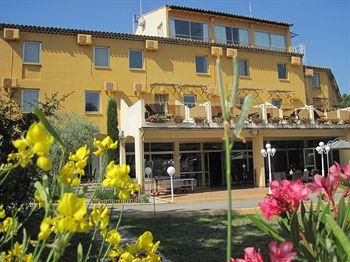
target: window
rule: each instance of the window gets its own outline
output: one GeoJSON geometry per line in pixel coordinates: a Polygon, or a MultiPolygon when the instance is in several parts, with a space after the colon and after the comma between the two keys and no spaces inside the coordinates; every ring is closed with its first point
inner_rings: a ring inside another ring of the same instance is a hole
{"type": "Polygon", "coordinates": [[[220,26],[215,26],[215,38],[216,42],[228,44],[238,44],[248,46],[249,44],[249,34],[248,30],[230,27],[220,26]]]}
{"type": "Polygon", "coordinates": [[[278,74],[278,78],[284,80],[282,79],[287,79],[287,73],[286,64],[277,64],[278,74]]]}
{"type": "Polygon", "coordinates": [[[281,107],[281,100],[279,99],[272,99],[272,105],[273,105],[279,108],[281,107]]]}
{"type": "Polygon", "coordinates": [[[196,56],[196,73],[203,74],[207,74],[208,72],[208,58],[205,56],[196,56]]]}
{"type": "Polygon", "coordinates": [[[318,88],[320,87],[319,78],[319,74],[315,73],[314,75],[313,73],[312,80],[312,87],[314,88],[318,88]]]}
{"type": "Polygon", "coordinates": [[[193,95],[184,95],[183,98],[184,105],[189,108],[191,108],[195,106],[196,101],[196,97],[193,95]]]}
{"type": "Polygon", "coordinates": [[[254,32],[254,44],[256,47],[273,49],[282,50],[286,50],[285,36],[283,35],[270,33],[264,32],[256,32],[258,31],[254,32]]]}
{"type": "Polygon", "coordinates": [[[240,76],[244,76],[248,77],[249,75],[249,71],[248,60],[239,60],[239,74],[240,76]]]}
{"type": "Polygon", "coordinates": [[[244,103],[245,98],[240,98],[239,101],[240,106],[242,107],[244,103]]]}
{"type": "Polygon", "coordinates": [[[132,69],[143,69],[143,51],[141,50],[129,50],[129,68],[132,69]]]}
{"type": "Polygon", "coordinates": [[[110,64],[109,52],[109,48],[107,47],[95,47],[94,50],[94,66],[97,67],[105,68],[109,68],[110,64]]]}
{"type": "Polygon", "coordinates": [[[23,63],[30,64],[40,64],[41,57],[41,43],[37,42],[24,42],[23,55],[23,63]]]}
{"type": "Polygon", "coordinates": [[[183,20],[171,19],[170,22],[170,28],[171,36],[173,37],[189,39],[194,40],[205,41],[209,41],[209,35],[208,24],[202,23],[183,20]]]}
{"type": "Polygon", "coordinates": [[[35,109],[34,108],[38,107],[39,103],[39,90],[37,89],[23,89],[22,92],[22,112],[27,113],[31,112],[35,109]]]}
{"type": "Polygon", "coordinates": [[[100,92],[98,91],[86,91],[85,94],[85,112],[100,112],[100,92]]]}

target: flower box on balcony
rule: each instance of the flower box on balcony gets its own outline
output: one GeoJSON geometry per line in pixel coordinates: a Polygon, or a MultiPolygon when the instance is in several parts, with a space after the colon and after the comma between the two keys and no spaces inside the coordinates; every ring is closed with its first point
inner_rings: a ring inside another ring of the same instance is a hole
{"type": "Polygon", "coordinates": [[[161,115],[157,114],[153,114],[155,115],[151,115],[147,118],[147,122],[156,123],[165,123],[167,119],[166,116],[161,115]]]}
{"type": "Polygon", "coordinates": [[[201,116],[197,117],[194,117],[194,120],[195,124],[199,125],[203,125],[206,121],[205,117],[199,117],[201,116]]]}
{"type": "Polygon", "coordinates": [[[224,121],[222,117],[214,117],[213,121],[214,119],[214,123],[216,123],[218,125],[222,125],[224,121]]]}
{"type": "Polygon", "coordinates": [[[339,120],[337,119],[329,119],[329,124],[334,125],[335,125],[339,124],[339,120]]]}
{"type": "Polygon", "coordinates": [[[171,116],[171,119],[172,123],[179,124],[183,123],[184,119],[181,115],[175,115],[171,116]]]}
{"type": "Polygon", "coordinates": [[[309,126],[311,123],[311,119],[309,118],[303,118],[300,120],[300,124],[305,126],[309,126]]]}

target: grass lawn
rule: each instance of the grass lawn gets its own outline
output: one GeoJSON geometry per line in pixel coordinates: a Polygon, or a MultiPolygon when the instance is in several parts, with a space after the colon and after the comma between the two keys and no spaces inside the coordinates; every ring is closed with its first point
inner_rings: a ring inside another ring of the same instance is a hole
{"type": "MultiPolygon", "coordinates": [[[[225,261],[226,257],[226,216],[205,216],[179,217],[134,218],[124,217],[122,223],[122,228],[138,236],[148,229],[153,233],[155,241],[161,240],[159,251],[167,258],[177,262],[188,261],[225,261]]],[[[232,253],[234,258],[243,257],[244,247],[253,246],[264,251],[271,239],[269,236],[261,232],[250,220],[247,216],[236,216],[233,220],[233,240],[232,253]]]]}

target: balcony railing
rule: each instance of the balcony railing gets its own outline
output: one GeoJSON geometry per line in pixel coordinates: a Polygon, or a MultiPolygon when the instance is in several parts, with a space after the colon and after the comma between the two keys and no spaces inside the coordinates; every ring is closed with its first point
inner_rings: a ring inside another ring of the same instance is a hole
{"type": "MultiPolygon", "coordinates": [[[[346,127],[350,126],[350,111],[342,111],[336,110],[324,113],[309,106],[297,109],[282,109],[275,107],[270,104],[262,104],[264,105],[254,106],[249,109],[248,116],[245,122],[246,128],[309,128],[346,127]]],[[[149,101],[145,103],[145,125],[150,126],[170,126],[168,125],[183,127],[222,127],[223,122],[221,106],[213,104],[209,102],[192,104],[185,105],[181,103],[174,103],[149,101]]],[[[233,126],[241,112],[239,105],[232,109],[231,113],[232,121],[233,126]]]]}

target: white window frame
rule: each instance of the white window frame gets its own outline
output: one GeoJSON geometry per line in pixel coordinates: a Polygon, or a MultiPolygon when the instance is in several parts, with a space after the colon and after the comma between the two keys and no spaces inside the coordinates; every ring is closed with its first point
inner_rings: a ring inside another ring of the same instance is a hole
{"type": "Polygon", "coordinates": [[[22,55],[23,53],[22,62],[23,64],[34,65],[41,65],[41,57],[42,43],[40,42],[30,41],[26,41],[24,42],[23,43],[23,51],[22,55]],[[39,62],[35,63],[37,62],[28,62],[24,60],[25,56],[25,45],[29,43],[39,44],[39,62]]]}
{"type": "Polygon", "coordinates": [[[38,105],[40,102],[40,89],[24,88],[22,88],[21,91],[21,112],[24,113],[32,113],[32,111],[25,111],[23,110],[24,102],[24,94],[23,96],[24,91],[37,91],[38,93],[38,105]]]}
{"type": "Polygon", "coordinates": [[[186,39],[196,41],[200,41],[205,42],[209,41],[210,37],[210,31],[209,24],[202,21],[190,20],[186,19],[170,18],[173,22],[170,22],[170,24],[172,23],[174,28],[172,29],[173,31],[173,35],[170,36],[174,38],[186,39]],[[182,35],[176,36],[175,24],[175,20],[189,22],[189,36],[190,37],[186,38],[187,35],[182,35]],[[198,39],[193,39],[191,33],[191,27],[190,22],[199,23],[203,25],[203,39],[202,40],[198,39]],[[205,27],[204,25],[206,25],[206,28],[207,32],[205,33],[204,31],[205,27]],[[207,36],[208,39],[205,39],[207,34],[207,36]],[[180,37],[183,36],[185,37],[180,37]]]}
{"type": "Polygon", "coordinates": [[[275,49],[277,48],[277,50],[286,50],[288,49],[286,41],[286,35],[284,34],[275,33],[266,31],[260,31],[258,30],[253,32],[254,38],[254,46],[258,47],[258,48],[275,49]],[[255,39],[255,32],[259,33],[263,33],[268,34],[269,40],[269,45],[265,47],[265,46],[258,44],[256,44],[255,39]],[[283,36],[284,38],[284,45],[285,45],[283,49],[282,48],[278,49],[278,47],[272,46],[271,43],[271,34],[283,36]]]}
{"type": "MultiPolygon", "coordinates": [[[[230,27],[232,33],[232,28],[237,28],[239,33],[239,30],[246,30],[248,33],[248,45],[245,45],[241,44],[240,36],[238,34],[238,45],[243,46],[249,46],[251,42],[251,40],[249,28],[241,27],[235,27],[231,25],[227,24],[215,24],[214,27],[214,38],[216,43],[222,43],[222,41],[217,41],[215,33],[215,28],[216,26],[221,27],[225,27],[225,35],[226,33],[226,27],[230,27]]],[[[226,42],[223,44],[228,44],[227,41],[227,36],[225,36],[226,42]]],[[[237,44],[232,44],[235,45],[237,44]]]]}
{"type": "Polygon", "coordinates": [[[132,70],[142,70],[140,71],[144,70],[144,51],[140,49],[129,49],[128,52],[128,59],[129,69],[132,70]],[[130,52],[132,51],[136,51],[141,52],[142,56],[142,68],[136,68],[130,67],[130,52]]]}
{"type": "Polygon", "coordinates": [[[239,77],[248,78],[250,77],[250,69],[249,60],[247,59],[239,59],[239,77]],[[241,67],[240,63],[242,62],[240,61],[246,61],[247,65],[247,75],[241,75],[240,69],[241,67]]]}
{"type": "Polygon", "coordinates": [[[318,73],[314,73],[311,79],[311,84],[312,88],[317,89],[321,88],[320,87],[320,74],[318,73]],[[317,78],[318,86],[314,86],[313,83],[313,77],[316,76],[317,74],[317,78]]]}
{"type": "Polygon", "coordinates": [[[84,113],[87,114],[100,114],[102,111],[102,100],[101,91],[97,90],[84,90],[84,113]],[[98,111],[86,111],[86,94],[89,93],[98,93],[99,95],[99,106],[98,111]]]}
{"type": "Polygon", "coordinates": [[[288,69],[287,63],[279,62],[277,64],[277,75],[279,80],[282,81],[288,81],[289,78],[288,69]],[[285,77],[286,78],[281,78],[279,77],[278,66],[280,64],[285,66],[285,74],[286,72],[285,77]]]}
{"type": "Polygon", "coordinates": [[[93,51],[94,55],[93,53],[94,61],[94,67],[97,68],[110,68],[110,47],[101,46],[97,46],[95,47],[94,47],[93,51]],[[99,49],[97,48],[103,49],[107,49],[108,53],[108,66],[97,66],[95,62],[96,62],[96,49],[99,49]]]}
{"type": "Polygon", "coordinates": [[[204,55],[195,55],[195,66],[196,74],[203,75],[208,75],[209,73],[209,60],[208,56],[204,55]],[[206,58],[207,63],[206,72],[198,72],[197,69],[197,57],[201,57],[206,58]]]}

